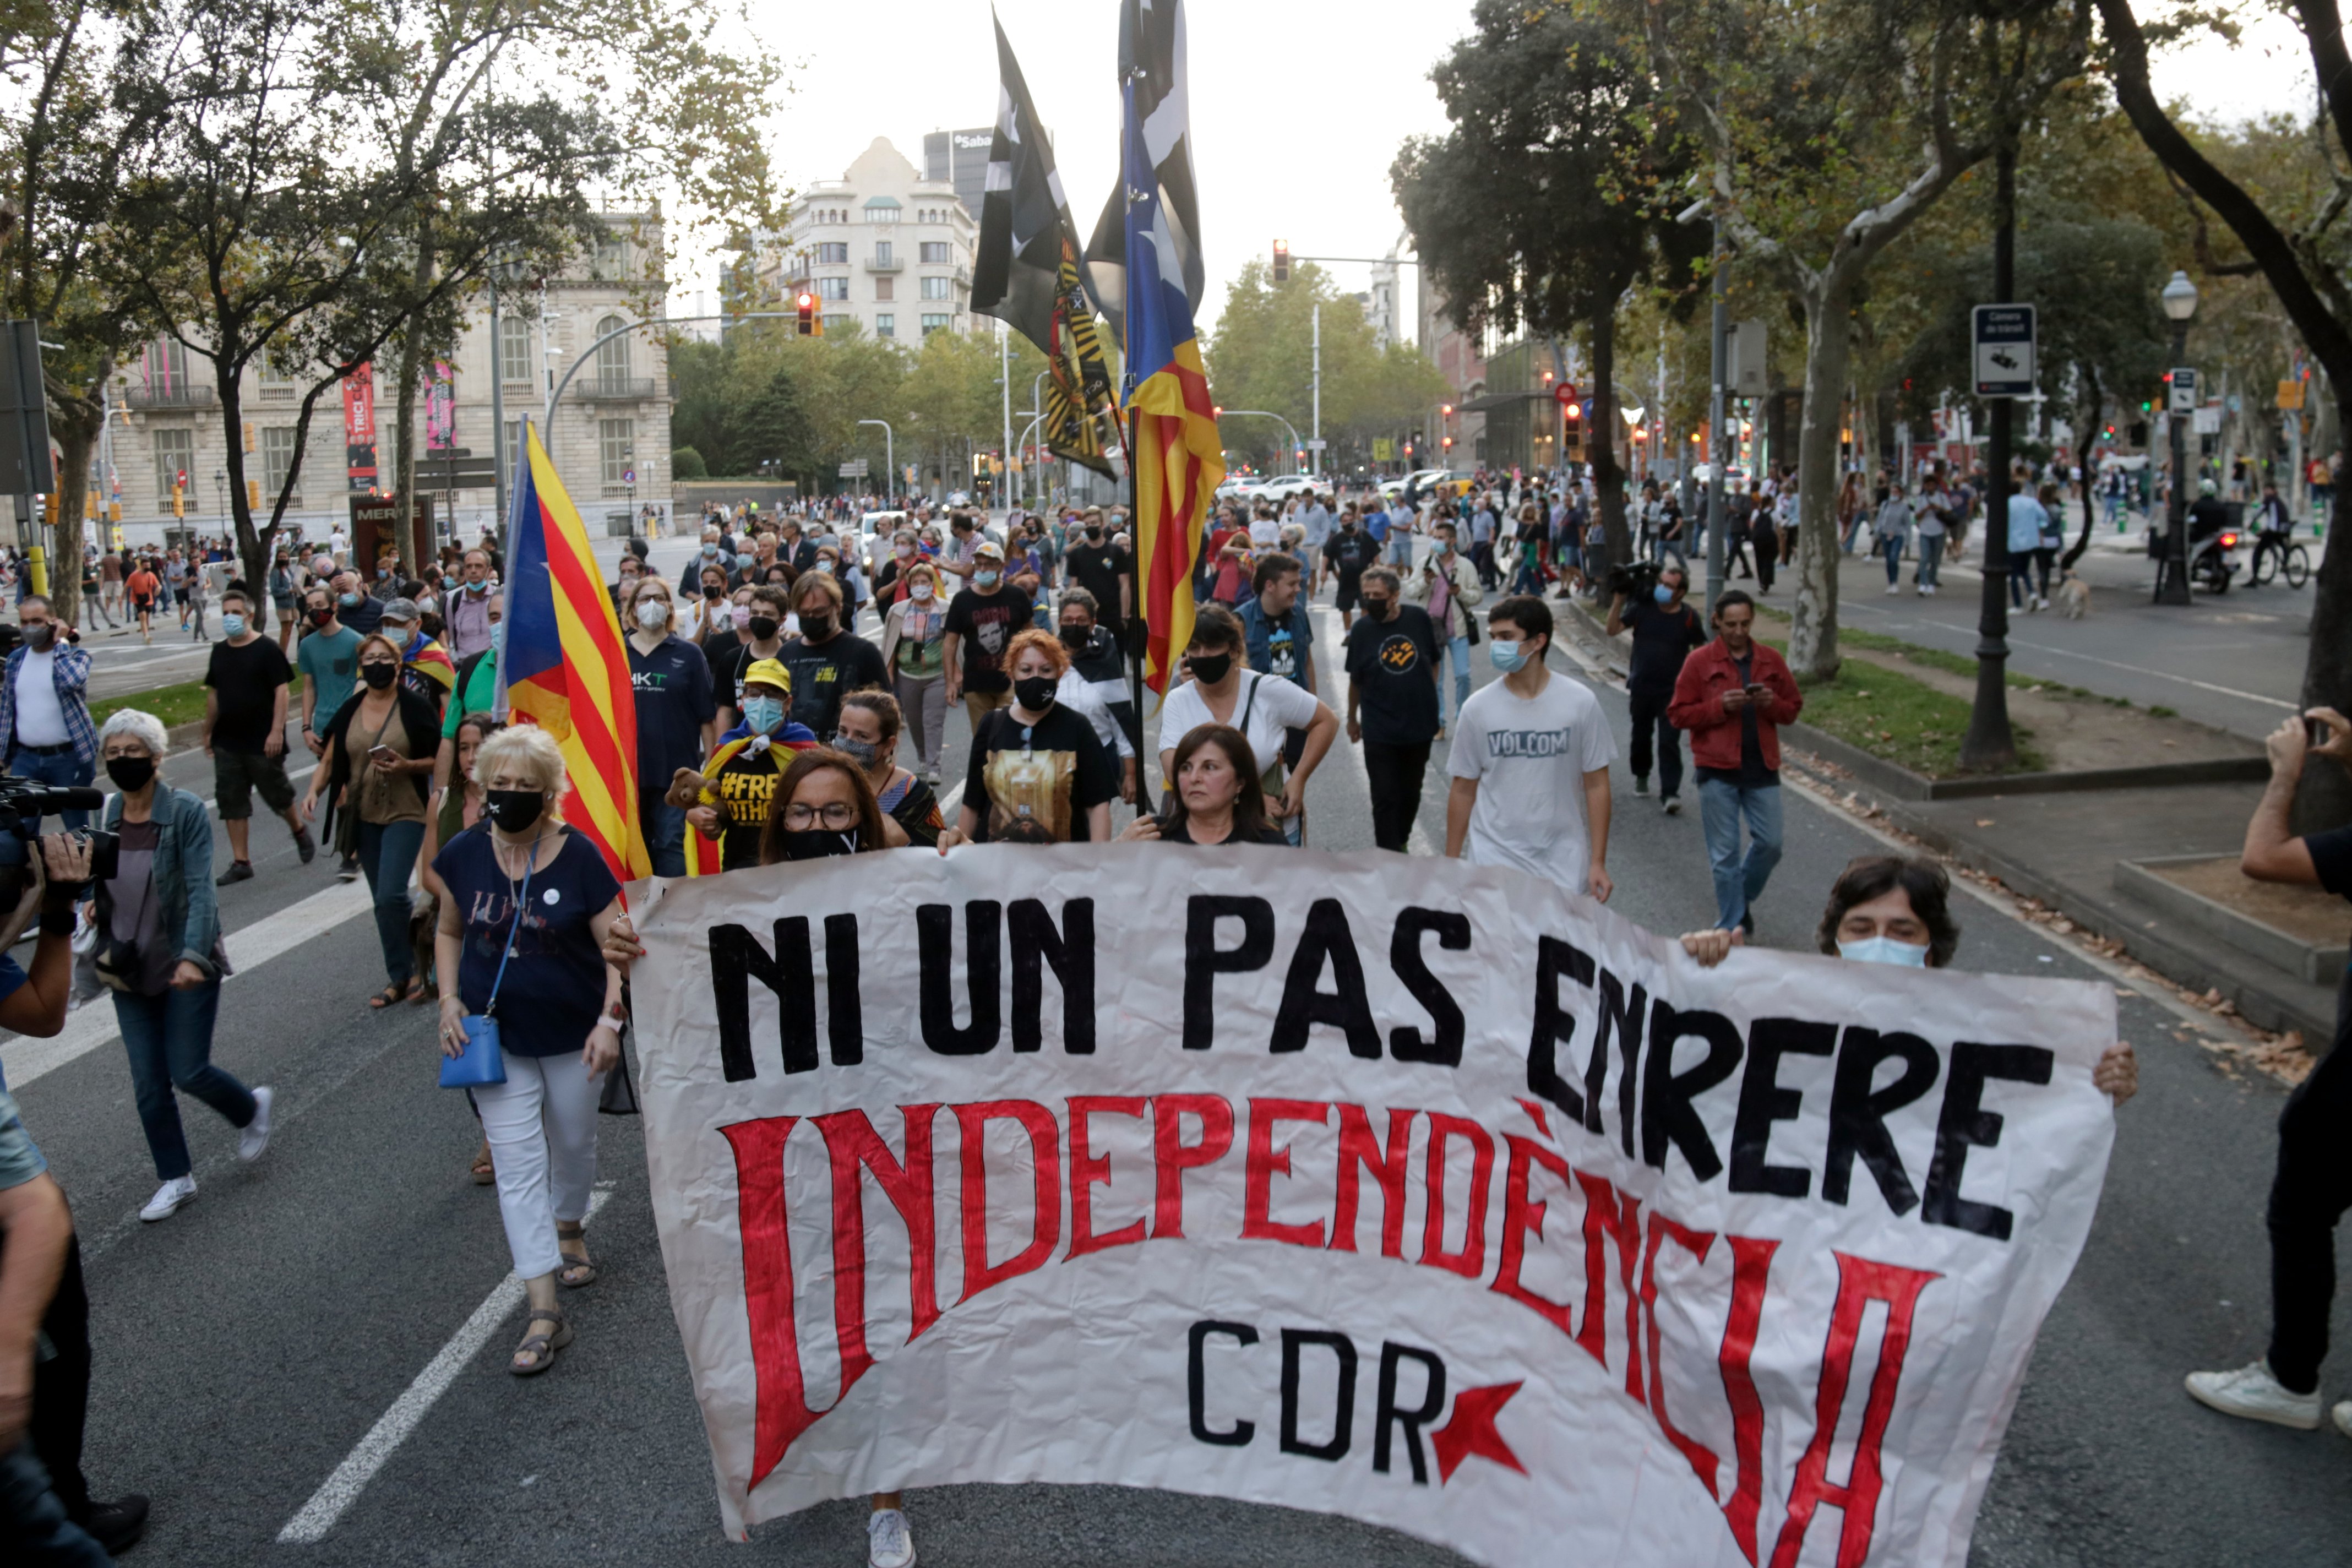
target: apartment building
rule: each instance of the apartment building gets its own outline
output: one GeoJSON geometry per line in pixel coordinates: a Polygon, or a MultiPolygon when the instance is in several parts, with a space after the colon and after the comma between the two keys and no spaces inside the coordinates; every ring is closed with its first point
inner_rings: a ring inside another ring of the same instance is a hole
{"type": "Polygon", "coordinates": [[[951,179],[929,179],[886,138],[877,138],[837,180],[814,182],[803,189],[785,229],[761,237],[756,265],[763,300],[772,308],[807,289],[816,294],[826,331],[837,334],[854,324],[871,336],[912,346],[933,331],[973,331],[970,295],[979,223],[951,179]]]}

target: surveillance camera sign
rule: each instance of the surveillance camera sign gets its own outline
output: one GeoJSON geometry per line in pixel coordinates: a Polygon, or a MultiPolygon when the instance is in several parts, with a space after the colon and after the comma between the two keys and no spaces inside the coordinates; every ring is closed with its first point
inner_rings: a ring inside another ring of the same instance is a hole
{"type": "Polygon", "coordinates": [[[2036,390],[2036,313],[2032,305],[1979,305],[1972,310],[1972,337],[1975,391],[1979,397],[2030,397],[2036,390]]]}

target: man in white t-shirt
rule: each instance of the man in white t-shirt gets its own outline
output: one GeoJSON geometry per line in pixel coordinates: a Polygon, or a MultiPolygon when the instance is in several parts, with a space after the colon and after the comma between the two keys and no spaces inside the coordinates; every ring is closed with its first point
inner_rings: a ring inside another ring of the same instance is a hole
{"type": "Polygon", "coordinates": [[[1515,595],[1499,601],[1490,612],[1490,657],[1506,677],[1477,690],[1460,709],[1452,744],[1445,853],[1478,865],[1512,867],[1606,902],[1614,888],[1605,866],[1611,815],[1610,767],[1615,747],[1598,700],[1585,685],[1551,673],[1544,662],[1554,634],[1552,614],[1539,597],[1515,595]]]}

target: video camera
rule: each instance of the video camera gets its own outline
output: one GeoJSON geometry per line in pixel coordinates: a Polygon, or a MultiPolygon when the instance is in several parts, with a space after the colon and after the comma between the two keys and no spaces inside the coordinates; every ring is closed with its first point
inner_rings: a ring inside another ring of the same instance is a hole
{"type": "Polygon", "coordinates": [[[1612,595],[1622,595],[1629,603],[1648,601],[1660,580],[1664,563],[1654,560],[1643,560],[1632,563],[1612,565],[1608,574],[1606,588],[1612,595]]]}
{"type": "MultiPolygon", "coordinates": [[[[0,773],[0,914],[16,904],[37,854],[37,837],[30,829],[42,816],[70,811],[97,811],[104,808],[105,794],[89,787],[57,787],[16,775],[0,773]]],[[[92,879],[111,879],[119,871],[119,835],[102,830],[87,830],[82,836],[91,846],[92,879]]]]}

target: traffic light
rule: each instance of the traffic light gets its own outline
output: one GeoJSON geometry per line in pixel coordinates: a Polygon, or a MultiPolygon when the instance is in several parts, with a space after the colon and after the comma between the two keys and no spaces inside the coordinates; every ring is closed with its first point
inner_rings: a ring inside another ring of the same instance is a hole
{"type": "Polygon", "coordinates": [[[174,518],[185,518],[184,483],[174,483],[173,496],[173,510],[174,518]]]}
{"type": "Polygon", "coordinates": [[[1454,405],[1449,403],[1441,405],[1441,413],[1443,416],[1449,418],[1454,414],[1454,405]]]}
{"type": "Polygon", "coordinates": [[[1277,239],[1273,242],[1273,279],[1276,284],[1286,283],[1290,274],[1290,249],[1286,240],[1277,239]]]}
{"type": "Polygon", "coordinates": [[[54,528],[60,522],[61,510],[61,499],[58,493],[53,490],[45,495],[43,519],[45,525],[54,528]]]}
{"type": "Polygon", "coordinates": [[[1443,437],[1442,445],[1443,448],[1449,453],[1454,442],[1454,438],[1450,436],[1443,437]]]}
{"type": "Polygon", "coordinates": [[[803,290],[797,297],[796,335],[804,337],[814,335],[815,301],[814,294],[803,290]]]}

